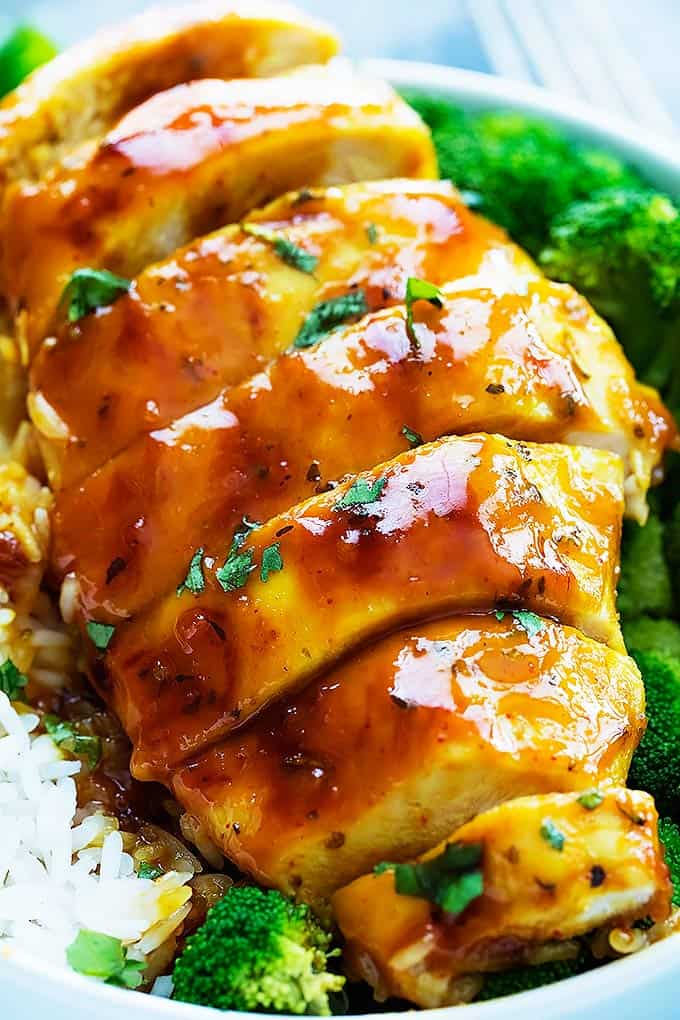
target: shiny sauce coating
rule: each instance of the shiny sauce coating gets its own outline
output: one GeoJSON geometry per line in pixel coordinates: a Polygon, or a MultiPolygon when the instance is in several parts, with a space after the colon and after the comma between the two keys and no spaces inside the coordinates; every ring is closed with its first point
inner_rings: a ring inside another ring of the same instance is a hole
{"type": "Polygon", "coordinates": [[[215,841],[233,861],[266,882],[305,899],[320,899],[384,859],[410,858],[430,848],[471,817],[498,802],[532,793],[574,790],[625,781],[630,758],[644,727],[644,690],[633,661],[570,628],[542,619],[529,635],[518,618],[508,613],[499,620],[495,615],[459,616],[397,633],[356,654],[298,694],[275,703],[244,730],[221,742],[175,774],[172,788],[184,807],[203,821],[215,841]]]}
{"type": "Polygon", "coordinates": [[[477,435],[444,440],[419,448],[276,517],[249,533],[235,549],[229,536],[204,550],[205,591],[172,595],[132,622],[120,624],[94,674],[102,691],[112,701],[135,745],[133,766],[142,776],[185,758],[243,722],[273,699],[298,688],[366,641],[410,621],[463,611],[519,606],[554,617],[618,648],[622,646],[614,604],[622,500],[620,459],[603,451],[516,443],[501,437],[477,435]],[[280,567],[270,570],[265,566],[280,559],[280,567]]]}

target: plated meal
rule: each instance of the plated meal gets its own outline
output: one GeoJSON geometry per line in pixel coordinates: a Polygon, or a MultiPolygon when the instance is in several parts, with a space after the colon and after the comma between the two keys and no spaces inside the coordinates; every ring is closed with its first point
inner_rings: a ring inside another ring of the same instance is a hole
{"type": "Polygon", "coordinates": [[[612,154],[573,143],[552,127],[509,112],[468,115],[435,95],[398,92],[341,60],[333,30],[281,3],[208,0],[151,11],[58,55],[33,29],[17,30],[0,58],[0,486],[0,964],[34,957],[112,985],[218,1009],[320,1015],[462,1005],[537,987],[645,949],[680,929],[680,225],[677,206],[612,154]]]}

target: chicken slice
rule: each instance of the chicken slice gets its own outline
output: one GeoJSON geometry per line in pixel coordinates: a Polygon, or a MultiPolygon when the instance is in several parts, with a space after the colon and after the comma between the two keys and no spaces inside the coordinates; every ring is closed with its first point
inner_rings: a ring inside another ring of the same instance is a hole
{"type": "MultiPolygon", "coordinates": [[[[425,1008],[459,1004],[476,996],[484,973],[532,960],[537,951],[553,950],[565,941],[604,926],[626,925],[648,917],[661,922],[670,912],[671,885],[658,838],[656,809],[650,795],[620,788],[580,798],[571,793],[527,797],[504,804],[478,816],[451,836],[448,845],[480,848],[483,890],[457,917],[425,899],[396,893],[394,871],[367,875],[338,891],[332,900],[335,916],[346,940],[345,959],[356,976],[369,981],[379,998],[395,994],[425,1008]]],[[[462,872],[451,869],[448,875],[453,886],[462,872]]],[[[425,860],[441,855],[444,844],[425,856],[425,860]]]]}
{"type": "Polygon", "coordinates": [[[614,602],[622,501],[621,460],[612,453],[560,446],[532,446],[497,436],[474,435],[426,445],[315,497],[231,542],[231,535],[203,551],[200,583],[169,597],[113,632],[88,624],[90,636],[107,652],[94,663],[93,676],[103,694],[108,697],[136,746],[132,765],[139,778],[152,778],[216,740],[275,699],[296,690],[372,638],[411,622],[459,611],[487,610],[507,605],[553,616],[623,651],[614,602]]]}
{"type": "Polygon", "coordinates": [[[178,584],[196,547],[209,547],[236,528],[244,515],[262,522],[344,477],[398,455],[410,444],[483,429],[530,441],[572,442],[575,433],[602,447],[631,444],[658,462],[670,428],[637,385],[630,368],[609,330],[577,329],[575,340],[563,325],[566,304],[581,309],[572,289],[543,280],[530,284],[528,293],[495,295],[486,289],[461,292],[447,288],[444,309],[417,308],[420,350],[415,357],[407,332],[403,307],[377,314],[332,334],[313,348],[290,351],[272,363],[265,373],[229,391],[208,406],[142,438],[80,485],[59,493],[55,517],[53,559],[58,579],[74,572],[80,580],[81,608],[89,618],[135,613],[178,584]],[[555,313],[551,324],[544,309],[555,313]],[[610,387],[600,380],[606,372],[610,387]]]}
{"type": "Polygon", "coordinates": [[[160,427],[213,399],[223,387],[247,378],[292,344],[305,318],[315,305],[351,291],[364,298],[366,311],[403,301],[407,276],[414,275],[438,284],[480,274],[517,290],[539,275],[529,258],[499,229],[468,211],[449,182],[393,180],[289,194],[250,216],[245,229],[234,225],[196,242],[149,269],[136,280],[131,291],[107,310],[60,327],[55,339],[45,344],[33,364],[31,409],[35,423],[44,436],[43,447],[52,487],[64,487],[87,475],[141,433],[160,427]],[[303,271],[278,254],[272,241],[246,232],[268,230],[319,262],[303,271]]]}
{"type": "Polygon", "coordinates": [[[644,690],[633,660],[569,628],[537,617],[527,631],[519,616],[458,616],[393,635],[354,656],[296,696],[277,703],[247,726],[174,775],[173,793],[235,863],[261,881],[308,901],[320,900],[385,859],[407,860],[430,848],[477,813],[507,799],[532,793],[590,789],[600,784],[624,784],[631,756],[644,728],[644,690]]]}
{"type": "Polygon", "coordinates": [[[299,186],[340,184],[365,179],[436,176],[436,160],[429,132],[417,115],[387,84],[332,67],[313,67],[281,78],[222,81],[204,79],[161,92],[128,114],[98,145],[54,170],[40,185],[14,184],[7,190],[3,213],[3,279],[11,310],[17,315],[17,331],[29,356],[52,325],[60,295],[71,273],[79,267],[106,268],[126,278],[200,234],[241,218],[246,211],[299,186]]]}
{"type": "Polygon", "coordinates": [[[328,28],[289,5],[261,0],[202,0],[189,5],[151,9],[116,28],[106,30],[69,49],[35,73],[0,104],[0,196],[7,182],[16,178],[39,179],[73,147],[105,132],[124,114],[155,93],[179,83],[201,78],[242,78],[275,75],[302,63],[323,63],[337,52],[338,40],[328,28]]]}

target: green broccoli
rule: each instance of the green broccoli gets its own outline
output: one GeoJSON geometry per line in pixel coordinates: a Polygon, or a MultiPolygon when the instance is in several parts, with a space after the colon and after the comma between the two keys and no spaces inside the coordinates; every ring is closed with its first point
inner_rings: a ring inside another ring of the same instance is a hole
{"type": "Polygon", "coordinates": [[[665,531],[663,522],[651,513],[644,527],[626,521],[623,537],[617,606],[622,618],[631,618],[647,613],[653,616],[668,616],[672,614],[673,606],[671,579],[664,553],[665,531]]]}
{"type": "Polygon", "coordinates": [[[668,654],[680,660],[680,624],[673,620],[667,619],[655,619],[645,614],[636,618],[623,620],[622,627],[625,641],[628,648],[632,648],[640,652],[657,652],[668,654]]]}
{"type": "MultiPolygon", "coordinates": [[[[665,552],[676,594],[680,602],[680,501],[674,508],[665,528],[665,552]]],[[[677,483],[677,479],[669,478],[666,482],[674,487],[677,483]]]]}
{"type": "Polygon", "coordinates": [[[662,390],[672,411],[680,409],[680,243],[680,215],[671,200],[658,192],[639,187],[626,187],[604,190],[585,201],[572,204],[555,219],[551,226],[547,245],[539,256],[540,264],[549,276],[572,284],[589,298],[598,311],[610,322],[633,364],[644,380],[662,390]]]}
{"type": "Polygon", "coordinates": [[[481,991],[475,1001],[485,1001],[530,990],[574,976],[592,968],[594,960],[582,949],[576,958],[545,962],[534,966],[526,965],[508,970],[487,974],[481,991]]]}
{"type": "Polygon", "coordinates": [[[633,758],[629,774],[629,784],[632,788],[644,790],[653,795],[660,813],[676,816],[680,807],[680,756],[677,751],[680,740],[680,660],[666,654],[633,650],[631,652],[641,671],[646,690],[648,723],[647,729],[633,758]]]}
{"type": "Polygon", "coordinates": [[[660,818],[658,827],[659,837],[664,847],[665,857],[673,886],[672,902],[675,907],[680,906],[680,830],[674,822],[667,818],[660,818]]]}
{"type": "Polygon", "coordinates": [[[640,184],[639,178],[614,156],[575,144],[550,125],[520,114],[500,111],[474,115],[465,113],[449,102],[408,92],[406,98],[431,128],[442,176],[450,178],[463,192],[469,204],[495,222],[506,228],[515,240],[536,257],[547,242],[551,221],[573,202],[587,198],[595,191],[610,187],[634,187],[640,184]]]}
{"type": "Polygon", "coordinates": [[[232,887],[210,910],[202,927],[187,940],[186,947],[176,961],[173,974],[174,997],[179,1000],[225,1010],[262,1011],[300,1014],[331,1015],[329,996],[342,990],[346,979],[327,970],[331,937],[318,923],[306,905],[296,905],[277,891],[248,887],[232,887]]]}
{"type": "Polygon", "coordinates": [[[16,88],[29,73],[55,56],[57,51],[51,41],[38,31],[28,26],[20,26],[13,33],[0,47],[0,98],[16,88]]]}

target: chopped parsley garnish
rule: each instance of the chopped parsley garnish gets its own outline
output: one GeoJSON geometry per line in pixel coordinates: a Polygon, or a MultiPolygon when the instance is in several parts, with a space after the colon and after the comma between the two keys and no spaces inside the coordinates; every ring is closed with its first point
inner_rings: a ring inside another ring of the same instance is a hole
{"type": "Polygon", "coordinates": [[[258,224],[245,223],[241,226],[245,233],[272,245],[277,256],[285,263],[307,274],[313,274],[319,262],[319,258],[297,245],[286,237],[258,224]]]}
{"type": "Polygon", "coordinates": [[[6,694],[10,701],[14,701],[18,699],[23,688],[25,688],[28,682],[28,678],[19,670],[11,659],[7,658],[0,666],[0,691],[6,694]]]}
{"type": "Polygon", "coordinates": [[[196,551],[192,557],[185,580],[178,586],[177,591],[178,596],[182,595],[185,589],[196,595],[202,593],[205,588],[205,581],[202,568],[202,561],[205,549],[201,547],[196,551]]]}
{"type": "Polygon", "coordinates": [[[75,729],[73,725],[52,715],[46,715],[43,720],[46,731],[57,746],[78,757],[84,758],[92,770],[96,768],[101,758],[101,739],[95,735],[80,734],[75,729]]]}
{"type": "Polygon", "coordinates": [[[424,442],[423,436],[405,424],[401,430],[402,436],[403,434],[413,449],[422,445],[424,442]]]}
{"type": "Polygon", "coordinates": [[[482,857],[482,844],[448,843],[440,855],[415,864],[391,864],[384,861],[374,869],[378,875],[388,870],[394,871],[395,890],[398,894],[425,899],[437,905],[449,914],[457,915],[482,894],[484,887],[483,874],[480,865],[482,857]]]}
{"type": "Polygon", "coordinates": [[[530,638],[542,630],[544,625],[542,619],[536,614],[529,611],[519,610],[512,613],[513,617],[526,632],[530,638]]]}
{"type": "Polygon", "coordinates": [[[235,531],[227,558],[224,564],[216,573],[216,578],[225,592],[238,590],[245,585],[249,575],[255,568],[253,561],[253,551],[249,549],[240,552],[250,533],[260,527],[260,522],[250,520],[244,516],[240,525],[235,531]]]}
{"type": "Polygon", "coordinates": [[[160,877],[163,873],[162,869],[147,862],[143,861],[139,865],[137,873],[139,879],[145,879],[154,880],[160,877]]]}
{"type": "Polygon", "coordinates": [[[260,522],[254,521],[250,521],[245,515],[240,525],[235,531],[230,551],[230,555],[235,552],[243,546],[246,540],[252,531],[256,530],[261,526],[260,522]]]}
{"type": "Polygon", "coordinates": [[[89,621],[86,626],[87,633],[97,649],[104,652],[108,647],[112,639],[115,632],[115,626],[104,624],[93,621],[89,621]]]}
{"type": "Polygon", "coordinates": [[[333,329],[352,319],[360,317],[366,314],[368,309],[365,293],[362,289],[356,289],[345,294],[316,304],[307,315],[294,341],[293,346],[299,349],[304,349],[314,345],[333,329]]]}
{"type": "Polygon", "coordinates": [[[100,979],[107,983],[136,990],[143,981],[142,974],[145,968],[145,963],[128,959],[121,940],[107,935],[87,930],[81,930],[66,951],[67,961],[73,970],[82,974],[100,979]]]}
{"type": "Polygon", "coordinates": [[[280,572],[283,567],[283,560],[280,553],[280,543],[276,542],[264,549],[262,557],[260,576],[262,582],[267,582],[271,573],[280,572]]]}
{"type": "MultiPolygon", "coordinates": [[[[510,612],[512,616],[516,621],[525,631],[530,638],[540,632],[544,626],[543,620],[536,614],[530,611],[520,610],[510,612]]],[[[494,614],[499,621],[503,620],[506,614],[504,610],[497,610],[494,614]]]]}
{"type": "Polygon", "coordinates": [[[378,240],[378,229],[374,223],[369,223],[366,227],[366,235],[369,242],[372,245],[376,244],[378,240]]]}
{"type": "Polygon", "coordinates": [[[542,824],[540,830],[541,837],[556,851],[562,851],[565,844],[565,836],[550,819],[546,819],[542,824]]]}
{"type": "Polygon", "coordinates": [[[578,799],[578,803],[588,811],[592,811],[601,805],[604,799],[604,795],[596,790],[583,793],[578,799]]]}
{"type": "Polygon", "coordinates": [[[380,477],[372,483],[362,478],[357,479],[342,497],[334,506],[334,510],[342,510],[352,507],[370,504],[378,500],[387,482],[387,477],[380,477]]]}
{"type": "Polygon", "coordinates": [[[253,560],[253,551],[249,549],[239,553],[239,546],[233,545],[224,564],[216,573],[216,577],[225,592],[236,591],[244,586],[250,573],[255,567],[253,560]]]}
{"type": "Polygon", "coordinates": [[[132,282],[105,270],[99,270],[88,268],[80,268],[72,274],[61,296],[60,303],[66,305],[68,322],[75,322],[99,308],[110,304],[123,294],[129,291],[132,282]]]}
{"type": "Polygon", "coordinates": [[[407,278],[405,301],[406,307],[406,331],[412,347],[416,351],[420,349],[420,343],[415,333],[413,311],[413,306],[416,301],[423,300],[438,308],[443,308],[444,294],[438,287],[424,280],[414,277],[407,278]]]}

